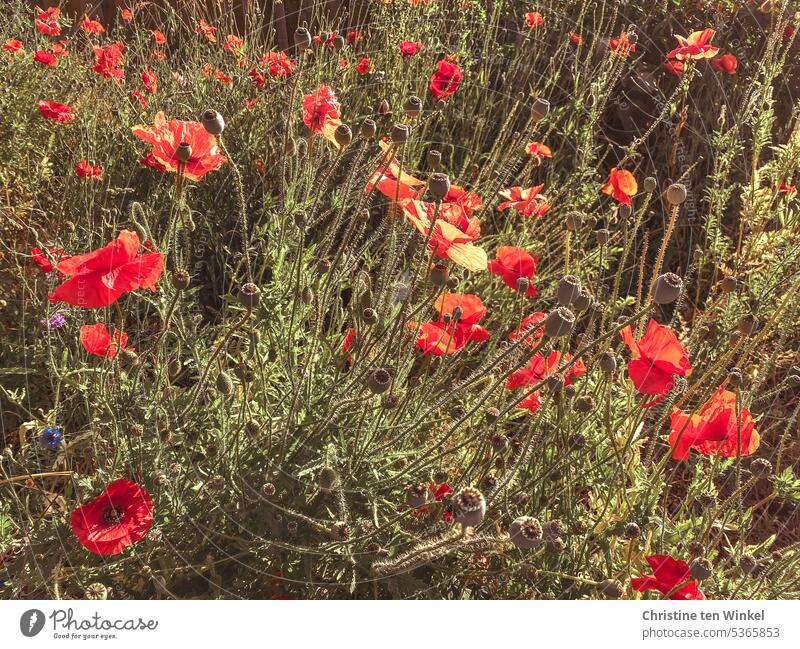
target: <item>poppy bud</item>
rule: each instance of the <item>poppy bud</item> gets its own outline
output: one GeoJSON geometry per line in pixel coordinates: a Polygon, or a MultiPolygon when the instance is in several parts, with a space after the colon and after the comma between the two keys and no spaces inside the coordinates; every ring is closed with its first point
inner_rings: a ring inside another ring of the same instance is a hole
{"type": "Polygon", "coordinates": [[[612,351],[606,351],[601,354],[598,360],[598,364],[603,372],[608,375],[612,374],[616,369],[617,365],[616,356],[612,351]]]}
{"type": "Polygon", "coordinates": [[[462,315],[463,311],[461,307],[457,306],[453,308],[452,313],[452,319],[454,323],[457,323],[460,319],[462,315]]]}
{"type": "Polygon", "coordinates": [[[567,335],[571,332],[575,321],[575,315],[567,308],[562,306],[551,311],[547,316],[544,322],[544,332],[548,337],[557,338],[567,335]]]}
{"type": "Polygon", "coordinates": [[[238,297],[240,304],[251,311],[260,304],[261,291],[258,286],[251,282],[247,282],[240,289],[238,297]]]}
{"type": "Polygon", "coordinates": [[[305,225],[307,220],[307,214],[303,211],[298,211],[294,213],[293,218],[294,222],[297,227],[302,229],[305,225]]]}
{"type": "Polygon", "coordinates": [[[453,289],[455,290],[458,286],[459,282],[459,278],[455,275],[451,275],[448,280],[447,283],[448,288],[453,289]]]}
{"type": "Polygon", "coordinates": [[[366,139],[369,139],[375,136],[376,130],[376,124],[373,119],[365,118],[361,124],[360,129],[360,136],[366,139]]]}
{"type": "Polygon", "coordinates": [[[405,124],[396,124],[392,127],[391,134],[391,138],[394,145],[401,144],[407,141],[411,130],[409,125],[405,124]]]}
{"type": "Polygon", "coordinates": [[[179,162],[185,163],[191,158],[192,150],[190,145],[186,142],[182,142],[176,147],[175,155],[179,162]]]}
{"type": "Polygon", "coordinates": [[[610,230],[603,228],[597,230],[594,232],[597,243],[602,246],[606,244],[609,240],[610,236],[610,230]]]}
{"type": "Polygon", "coordinates": [[[498,433],[491,436],[490,443],[494,451],[499,454],[504,453],[508,449],[509,445],[509,440],[507,436],[501,433],[498,433]]]}
{"type": "Polygon", "coordinates": [[[536,518],[528,516],[521,516],[514,520],[509,528],[510,539],[518,549],[531,549],[539,546],[542,542],[542,538],[543,532],[541,524],[536,518]]]}
{"type": "Polygon", "coordinates": [[[517,291],[523,294],[527,293],[530,283],[527,277],[521,277],[517,279],[517,291]]]}
{"type": "Polygon", "coordinates": [[[787,383],[792,387],[796,387],[800,386],[800,374],[791,373],[787,377],[787,383]]]}
{"type": "Polygon", "coordinates": [[[571,232],[575,232],[580,229],[583,218],[583,213],[576,211],[574,211],[567,214],[565,218],[565,226],[567,230],[571,232]]]}
{"type": "Polygon", "coordinates": [[[210,134],[215,136],[219,135],[223,132],[225,125],[224,119],[220,113],[212,109],[210,109],[203,112],[201,119],[201,122],[205,130],[210,134]]]}
{"type": "Polygon", "coordinates": [[[416,483],[418,484],[408,486],[406,489],[406,503],[411,508],[416,509],[425,505],[427,501],[428,489],[424,483],[416,483]]]}
{"type": "Polygon", "coordinates": [[[317,485],[322,493],[330,493],[335,487],[338,481],[338,474],[333,468],[325,466],[321,468],[317,475],[317,485]]]}
{"type": "Polygon", "coordinates": [[[254,380],[255,376],[255,373],[252,367],[251,367],[246,363],[243,362],[238,364],[234,367],[234,373],[239,380],[243,383],[248,383],[254,380]]]}
{"type": "Polygon", "coordinates": [[[638,524],[634,522],[630,522],[625,525],[622,536],[626,539],[631,539],[638,538],[641,534],[641,530],[638,524]]]}
{"type": "Polygon", "coordinates": [[[674,206],[682,204],[687,199],[687,190],[684,184],[678,183],[673,183],[668,188],[666,194],[666,199],[668,203],[674,206]]]}
{"type": "Polygon", "coordinates": [[[429,183],[429,190],[437,200],[442,200],[447,195],[450,190],[450,180],[447,174],[439,172],[435,172],[430,176],[429,183]]]}
{"type": "Polygon", "coordinates": [[[406,100],[404,107],[404,111],[406,116],[410,118],[418,116],[422,111],[422,100],[418,97],[414,95],[410,95],[406,100]]]}
{"type": "Polygon", "coordinates": [[[398,407],[402,399],[401,395],[392,393],[384,394],[381,399],[381,406],[386,409],[393,409],[398,407]]]}
{"type": "Polygon", "coordinates": [[[556,374],[549,377],[545,380],[544,386],[550,395],[554,396],[560,393],[564,386],[564,378],[560,375],[556,374]]]}
{"type": "Polygon", "coordinates": [[[488,423],[492,424],[496,422],[500,416],[500,410],[494,407],[490,407],[484,412],[485,419],[488,423]]]}
{"type": "Polygon", "coordinates": [[[444,287],[447,283],[449,276],[449,269],[445,264],[439,263],[435,263],[431,271],[430,280],[432,285],[436,287],[444,287]]]}
{"type": "Polygon", "coordinates": [[[344,47],[345,41],[344,37],[340,35],[337,35],[333,40],[333,46],[336,50],[340,50],[344,47]]]}
{"type": "Polygon", "coordinates": [[[662,305],[669,304],[678,299],[681,294],[683,286],[682,279],[677,275],[673,273],[665,273],[658,276],[653,289],[652,298],[655,303],[662,305]]]}
{"type": "Polygon", "coordinates": [[[623,219],[627,219],[632,213],[632,209],[630,205],[626,204],[620,204],[618,207],[618,212],[619,216],[623,219]]]}
{"type": "Polygon", "coordinates": [[[657,187],[657,181],[653,176],[649,176],[644,179],[644,188],[647,193],[651,193],[655,191],[657,187]]]}
{"type": "Polygon", "coordinates": [[[708,559],[701,557],[697,557],[692,560],[690,564],[690,573],[692,578],[699,581],[710,578],[713,574],[712,566],[708,559]]]}
{"type": "Polygon", "coordinates": [[[732,292],[736,289],[737,281],[735,277],[731,276],[726,276],[720,283],[720,289],[724,294],[728,294],[732,292]]]}
{"type": "Polygon", "coordinates": [[[752,314],[745,314],[738,320],[738,331],[745,336],[750,336],[756,333],[759,327],[759,320],[752,314]]]}
{"type": "Polygon", "coordinates": [[[734,388],[741,386],[743,382],[743,378],[741,372],[738,368],[734,368],[729,371],[728,376],[728,385],[734,388]]]}
{"type": "Polygon", "coordinates": [[[744,554],[740,559],[739,564],[739,568],[747,575],[751,575],[755,573],[758,568],[758,564],[756,560],[753,556],[749,554],[744,554]]]}
{"type": "Polygon", "coordinates": [[[582,311],[589,309],[593,303],[593,299],[592,295],[587,292],[586,289],[582,289],[580,294],[574,302],[574,305],[577,310],[582,311]]]}
{"type": "Polygon", "coordinates": [[[763,458],[758,458],[751,461],[750,468],[752,473],[757,476],[766,476],[771,474],[773,470],[773,466],[767,459],[763,458]]]}
{"type": "Polygon", "coordinates": [[[575,411],[584,414],[591,412],[594,408],[595,404],[593,397],[590,395],[586,395],[577,399],[574,403],[573,407],[575,411]]]}
{"type": "Polygon", "coordinates": [[[295,30],[294,35],[294,42],[295,46],[302,50],[309,49],[312,43],[312,38],[310,33],[307,28],[300,26],[295,30]]]}
{"type": "Polygon", "coordinates": [[[426,159],[426,163],[428,167],[431,171],[435,171],[439,168],[441,164],[442,156],[441,152],[437,150],[430,150],[427,154],[426,159]]]}
{"type": "Polygon", "coordinates": [[[465,487],[452,497],[451,502],[453,511],[452,512],[454,519],[465,527],[473,527],[479,524],[484,518],[486,511],[486,502],[482,493],[473,487],[465,487]]]}
{"type": "Polygon", "coordinates": [[[384,97],[378,105],[376,111],[378,115],[386,115],[390,113],[391,109],[389,102],[384,97]]]}
{"type": "Polygon", "coordinates": [[[304,286],[301,292],[301,299],[303,303],[308,305],[312,303],[314,299],[314,293],[313,289],[309,286],[304,286]]]}
{"type": "Polygon", "coordinates": [[[556,288],[556,296],[559,303],[563,306],[567,306],[575,302],[580,295],[582,287],[579,278],[573,275],[564,275],[559,281],[556,288]]]}
{"type": "Polygon", "coordinates": [[[598,583],[597,588],[598,592],[604,597],[608,599],[618,599],[623,596],[624,592],[622,584],[617,579],[608,579],[598,583]]]}
{"type": "Polygon", "coordinates": [[[230,376],[225,372],[220,372],[216,380],[216,385],[217,389],[223,396],[227,396],[233,393],[234,387],[233,382],[230,376]]]}
{"type": "Polygon", "coordinates": [[[179,291],[184,290],[190,285],[190,274],[184,269],[180,268],[173,271],[170,278],[171,283],[174,288],[179,291]]]}
{"type": "Polygon", "coordinates": [[[536,98],[531,109],[532,113],[532,118],[534,122],[537,122],[544,118],[550,111],[550,104],[547,100],[540,98],[536,98]]]}
{"type": "Polygon", "coordinates": [[[374,308],[365,308],[362,312],[362,318],[367,325],[375,324],[378,320],[378,315],[374,308]]]}
{"type": "Polygon", "coordinates": [[[565,383],[564,388],[564,394],[565,394],[567,398],[571,399],[576,395],[577,391],[576,386],[571,384],[567,385],[565,383]]]}
{"type": "Polygon", "coordinates": [[[298,145],[296,140],[292,137],[288,137],[284,147],[284,151],[285,155],[290,156],[295,156],[298,152],[298,145]]]}
{"type": "Polygon", "coordinates": [[[368,387],[373,394],[381,394],[385,392],[390,388],[392,379],[391,375],[385,368],[379,368],[370,374],[368,381],[368,387]]]}
{"type": "Polygon", "coordinates": [[[345,124],[341,124],[335,129],[334,136],[335,140],[337,144],[341,147],[345,147],[349,145],[352,139],[352,132],[349,126],[345,124]]]}

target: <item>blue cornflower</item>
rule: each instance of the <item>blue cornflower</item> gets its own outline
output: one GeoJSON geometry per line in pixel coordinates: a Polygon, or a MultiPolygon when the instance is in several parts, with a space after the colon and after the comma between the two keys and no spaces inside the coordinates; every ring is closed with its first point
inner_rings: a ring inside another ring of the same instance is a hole
{"type": "Polygon", "coordinates": [[[42,446],[48,449],[53,450],[57,449],[62,442],[63,438],[63,434],[60,427],[48,427],[44,429],[40,438],[40,442],[42,446]]]}

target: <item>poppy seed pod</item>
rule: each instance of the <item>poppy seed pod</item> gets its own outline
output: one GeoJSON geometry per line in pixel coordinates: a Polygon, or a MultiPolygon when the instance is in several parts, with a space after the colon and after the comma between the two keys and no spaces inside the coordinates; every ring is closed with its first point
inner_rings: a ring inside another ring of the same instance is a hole
{"type": "Polygon", "coordinates": [[[378,315],[375,309],[367,307],[362,312],[362,318],[367,325],[375,324],[378,320],[378,315]]]}
{"type": "Polygon", "coordinates": [[[451,183],[448,175],[440,172],[435,172],[430,176],[429,183],[429,190],[434,197],[438,200],[442,200],[447,195],[450,190],[451,183]]]}
{"type": "Polygon", "coordinates": [[[349,145],[352,139],[352,132],[349,126],[345,124],[341,124],[334,130],[334,137],[337,144],[341,147],[345,147],[349,145]]]}
{"type": "Polygon", "coordinates": [[[641,534],[641,529],[637,523],[633,522],[630,522],[625,525],[622,535],[625,539],[633,539],[638,538],[641,534]]]}
{"type": "Polygon", "coordinates": [[[303,228],[307,221],[307,214],[303,211],[296,211],[293,216],[293,220],[295,224],[298,228],[303,228]]]}
{"type": "Polygon", "coordinates": [[[720,282],[720,289],[724,294],[728,294],[732,292],[736,289],[737,281],[735,277],[731,276],[727,276],[720,282]]]}
{"type": "Polygon", "coordinates": [[[491,436],[490,441],[491,445],[493,449],[496,453],[501,454],[505,452],[509,446],[509,440],[507,436],[501,433],[498,433],[491,436]]]}
{"type": "Polygon", "coordinates": [[[593,298],[591,294],[586,291],[586,289],[582,289],[580,294],[574,302],[574,307],[578,310],[583,311],[588,309],[592,306],[593,302],[593,298]]]}
{"type": "Polygon", "coordinates": [[[430,278],[431,284],[436,287],[442,287],[446,286],[449,276],[449,269],[445,264],[439,263],[435,263],[431,271],[430,278]]]}
{"type": "Polygon", "coordinates": [[[201,122],[205,130],[210,134],[216,136],[221,134],[225,127],[224,119],[218,111],[210,109],[203,112],[201,119],[201,122]]]}
{"type": "Polygon", "coordinates": [[[523,295],[527,293],[530,283],[528,278],[524,277],[518,278],[516,283],[517,285],[517,291],[523,294],[523,295]]]}
{"type": "Polygon", "coordinates": [[[391,134],[391,138],[394,145],[405,143],[408,140],[411,130],[409,125],[405,124],[396,124],[392,127],[391,134]]]}
{"type": "Polygon", "coordinates": [[[584,414],[591,412],[594,408],[595,404],[594,400],[591,395],[586,395],[577,399],[574,403],[573,407],[575,411],[584,414]]]}
{"type": "Polygon", "coordinates": [[[758,564],[756,560],[753,556],[749,554],[744,554],[740,559],[739,563],[739,567],[745,574],[750,575],[756,572],[758,568],[758,564]]]}
{"type": "Polygon", "coordinates": [[[368,381],[368,387],[373,394],[381,394],[385,392],[390,388],[392,380],[391,374],[385,368],[379,368],[370,374],[368,381]]]}
{"type": "Polygon", "coordinates": [[[360,134],[362,138],[369,139],[374,137],[377,129],[376,123],[371,119],[367,118],[362,121],[360,128],[360,134]]]}
{"type": "Polygon", "coordinates": [[[457,306],[453,308],[452,313],[452,319],[454,323],[457,323],[460,319],[463,313],[463,309],[459,306],[457,306]]]}
{"type": "Polygon", "coordinates": [[[571,332],[575,321],[575,316],[569,308],[562,306],[551,311],[547,316],[544,322],[544,334],[551,338],[557,338],[565,336],[571,332]]]}
{"type": "Polygon", "coordinates": [[[317,264],[317,272],[319,275],[323,275],[329,272],[331,267],[332,263],[329,259],[320,259],[317,264]]]}
{"type": "Polygon", "coordinates": [[[559,303],[563,306],[568,306],[576,301],[581,294],[582,286],[579,278],[573,275],[564,275],[559,281],[556,288],[556,296],[559,303]]]}
{"type": "Polygon", "coordinates": [[[482,493],[473,487],[465,487],[452,497],[451,501],[452,505],[452,513],[455,520],[466,527],[473,527],[479,524],[484,518],[486,511],[486,502],[482,493]]]}
{"type": "Polygon", "coordinates": [[[751,461],[750,468],[752,473],[757,476],[765,476],[770,475],[773,471],[773,467],[771,463],[767,459],[763,458],[758,458],[751,461]]]}
{"type": "Polygon", "coordinates": [[[565,218],[565,226],[567,230],[571,232],[575,232],[580,229],[583,218],[583,213],[576,211],[574,211],[567,214],[565,218]]]}
{"type": "Polygon", "coordinates": [[[241,287],[238,296],[240,304],[250,310],[252,310],[260,304],[261,291],[258,286],[251,282],[247,282],[241,287]]]}
{"type": "Polygon", "coordinates": [[[284,151],[285,155],[290,156],[295,156],[298,152],[298,148],[297,141],[292,137],[288,137],[285,143],[284,147],[284,151]]]}
{"type": "Polygon", "coordinates": [[[485,412],[484,415],[486,422],[492,424],[498,421],[500,415],[500,411],[495,407],[488,407],[485,412]]]}
{"type": "Polygon", "coordinates": [[[653,289],[652,298],[655,303],[662,305],[670,304],[679,298],[681,294],[683,286],[682,279],[677,275],[673,273],[665,273],[658,276],[653,289]]]}
{"type": "Polygon", "coordinates": [[[657,188],[657,182],[655,178],[651,176],[649,176],[644,179],[644,188],[645,192],[650,193],[654,192],[657,188]]]}
{"type": "Polygon", "coordinates": [[[738,329],[741,334],[748,336],[755,334],[759,327],[759,320],[752,314],[745,314],[738,320],[738,329]]]}
{"type": "Polygon", "coordinates": [[[408,486],[406,489],[406,502],[409,507],[416,509],[425,505],[427,501],[428,487],[423,483],[416,483],[418,484],[408,486]]]}
{"type": "Polygon", "coordinates": [[[432,171],[438,170],[441,165],[442,155],[440,151],[436,150],[430,150],[427,154],[426,159],[426,163],[428,168],[432,171]]]}
{"type": "Polygon", "coordinates": [[[312,38],[310,33],[307,28],[300,26],[295,30],[294,35],[294,42],[295,46],[301,49],[305,50],[310,48],[312,43],[312,38]]]}
{"type": "Polygon", "coordinates": [[[173,288],[180,291],[185,290],[190,284],[190,276],[187,270],[180,268],[173,271],[170,278],[173,288]]]}
{"type": "Polygon", "coordinates": [[[624,592],[621,582],[615,579],[608,579],[598,583],[597,588],[598,592],[604,597],[608,599],[618,599],[623,596],[624,592]]]}
{"type": "Polygon", "coordinates": [[[666,199],[668,203],[674,206],[682,204],[687,199],[687,190],[684,184],[678,183],[673,183],[668,188],[666,192],[666,199]]]}
{"type": "Polygon", "coordinates": [[[381,406],[386,409],[393,409],[398,407],[402,399],[402,396],[398,394],[391,393],[387,394],[384,394],[381,399],[381,406]]]}
{"type": "Polygon", "coordinates": [[[632,215],[632,209],[630,205],[622,203],[618,207],[618,213],[621,218],[626,219],[632,215]]]}
{"type": "Polygon", "coordinates": [[[338,481],[338,474],[333,468],[325,466],[320,469],[317,475],[317,484],[321,492],[326,493],[330,493],[335,488],[338,481]]]}
{"type": "Polygon", "coordinates": [[[596,241],[600,246],[607,244],[610,238],[610,230],[603,228],[594,231],[596,241]]]}
{"type": "Polygon", "coordinates": [[[550,109],[550,103],[546,100],[541,98],[537,98],[534,102],[531,109],[532,113],[532,117],[535,122],[537,122],[544,118],[549,113],[550,109]]]}
{"type": "Polygon", "coordinates": [[[177,147],[175,151],[175,155],[179,162],[185,163],[191,158],[192,150],[191,146],[185,142],[181,142],[177,147]]]}
{"type": "Polygon", "coordinates": [[[691,561],[689,568],[691,576],[694,579],[700,581],[710,578],[713,574],[713,569],[709,560],[702,557],[697,557],[691,561]]]}
{"type": "Polygon", "coordinates": [[[528,516],[521,516],[514,520],[509,528],[510,539],[518,549],[532,549],[539,546],[542,542],[542,538],[543,532],[541,524],[536,518],[528,516]]]}
{"type": "Polygon", "coordinates": [[[377,107],[376,111],[378,115],[386,115],[391,112],[391,108],[389,102],[384,98],[379,103],[377,107]]]}
{"type": "Polygon", "coordinates": [[[734,388],[740,387],[743,382],[743,377],[740,370],[738,368],[734,368],[729,371],[727,379],[728,379],[728,385],[734,388]]]}
{"type": "Polygon", "coordinates": [[[340,35],[337,35],[333,40],[333,47],[338,50],[340,50],[344,47],[345,41],[344,37],[340,35]]]}
{"type": "Polygon", "coordinates": [[[422,111],[422,100],[418,97],[414,95],[410,95],[406,100],[404,106],[404,111],[406,116],[410,118],[418,116],[422,111]]]}
{"type": "Polygon", "coordinates": [[[610,351],[606,351],[601,354],[598,360],[598,364],[603,372],[608,375],[612,374],[617,369],[617,364],[616,355],[610,351]]]}

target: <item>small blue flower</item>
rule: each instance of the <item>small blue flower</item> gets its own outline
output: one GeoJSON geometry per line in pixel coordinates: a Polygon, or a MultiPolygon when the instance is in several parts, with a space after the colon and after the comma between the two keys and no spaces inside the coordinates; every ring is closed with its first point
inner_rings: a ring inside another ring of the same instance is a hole
{"type": "Polygon", "coordinates": [[[57,449],[62,442],[63,438],[63,434],[60,427],[48,427],[44,429],[40,438],[40,442],[42,446],[48,449],[53,450],[57,449]]]}

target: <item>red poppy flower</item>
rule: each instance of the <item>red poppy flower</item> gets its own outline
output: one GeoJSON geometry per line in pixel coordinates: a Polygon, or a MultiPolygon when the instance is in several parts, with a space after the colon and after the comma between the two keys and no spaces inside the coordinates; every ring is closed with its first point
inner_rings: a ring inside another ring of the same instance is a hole
{"type": "Polygon", "coordinates": [[[120,10],[120,18],[126,22],[131,22],[134,17],[133,13],[129,8],[124,8],[120,10]]]}
{"type": "Polygon", "coordinates": [[[523,337],[526,337],[525,344],[533,348],[541,338],[544,332],[543,323],[546,317],[546,313],[538,311],[530,314],[523,319],[518,327],[508,334],[508,339],[513,342],[523,337]]]}
{"type": "Polygon", "coordinates": [[[674,386],[674,376],[689,376],[692,370],[686,349],[683,347],[670,327],[658,324],[655,320],[650,320],[647,330],[642,338],[637,343],[633,337],[631,327],[627,326],[620,331],[621,337],[631,351],[632,358],[627,365],[628,373],[637,391],[644,395],[659,395],[658,399],[645,405],[645,408],[659,403],[674,386]]]}
{"type": "Polygon", "coordinates": [[[96,308],[110,305],[124,294],[144,287],[154,292],[156,284],[165,266],[162,253],[152,252],[140,255],[139,250],[140,243],[138,235],[134,232],[122,230],[116,239],[104,247],[85,254],[67,258],[59,262],[56,267],[58,271],[69,278],[49,294],[49,302],[66,302],[75,306],[85,308],[96,308]]]}
{"type": "Polygon", "coordinates": [[[51,119],[57,122],[68,122],[73,120],[74,118],[71,107],[67,105],[56,102],[41,100],[37,104],[43,118],[51,119]]]}
{"type": "Polygon", "coordinates": [[[613,55],[628,58],[630,54],[636,52],[636,43],[629,41],[627,32],[623,31],[618,38],[611,38],[609,41],[609,46],[613,55]]]}
{"type": "Polygon", "coordinates": [[[482,209],[482,203],[480,197],[473,192],[468,191],[458,185],[453,184],[448,192],[443,198],[442,210],[447,211],[446,205],[458,205],[463,211],[465,216],[469,217],[473,211],[482,209]]]}
{"type": "Polygon", "coordinates": [[[782,36],[782,40],[785,44],[791,41],[794,36],[796,30],[794,26],[790,24],[787,24],[783,32],[782,36]]]}
{"type": "Polygon", "coordinates": [[[147,108],[148,103],[146,99],[141,92],[137,91],[130,91],[130,95],[138,101],[140,105],[143,110],[147,108]]]}
{"type": "Polygon", "coordinates": [[[361,58],[355,67],[356,71],[362,76],[368,73],[372,70],[372,66],[371,59],[365,57],[361,58]]]}
{"type": "MultiPolygon", "coordinates": [[[[478,342],[487,340],[490,336],[489,332],[477,323],[483,318],[487,311],[478,295],[451,293],[442,295],[435,301],[435,306],[440,315],[438,320],[424,323],[420,326],[416,345],[426,354],[432,354],[436,356],[455,354],[465,346],[467,342],[474,341],[478,342]],[[453,321],[453,310],[459,308],[461,312],[458,320],[453,321]],[[445,323],[445,316],[449,318],[445,323]]],[[[416,324],[412,322],[409,327],[416,330],[416,324]]]]}
{"type": "Polygon", "coordinates": [[[697,581],[691,579],[690,568],[686,562],[674,559],[666,555],[653,555],[644,557],[653,571],[653,576],[646,576],[631,579],[631,586],[635,591],[644,592],[650,590],[657,590],[663,595],[669,595],[669,600],[704,600],[705,596],[698,586],[697,581]]]}
{"type": "Polygon", "coordinates": [[[56,264],[70,255],[57,248],[53,247],[47,248],[47,254],[38,247],[31,250],[31,255],[33,260],[41,269],[45,273],[49,273],[56,269],[56,264]]]}
{"type": "Polygon", "coordinates": [[[61,41],[50,46],[50,50],[55,56],[60,57],[66,57],[69,53],[66,46],[70,43],[66,40],[61,41]]]}
{"type": "Polygon", "coordinates": [[[619,169],[615,167],[611,170],[609,179],[606,184],[602,189],[602,192],[613,197],[614,199],[623,204],[630,205],[632,196],[636,194],[638,190],[638,184],[632,173],[623,169],[619,169]]]}
{"type": "Polygon", "coordinates": [[[675,60],[667,60],[663,65],[663,69],[668,73],[675,76],[681,77],[684,71],[685,67],[683,62],[675,60]]]}
{"type": "Polygon", "coordinates": [[[500,191],[499,195],[507,200],[498,205],[498,211],[503,211],[509,208],[513,209],[524,216],[540,216],[546,213],[551,207],[540,193],[544,186],[543,184],[525,189],[520,186],[511,187],[500,191]]]}
{"type": "Polygon", "coordinates": [[[340,105],[332,88],[326,85],[321,85],[317,90],[304,96],[302,100],[303,120],[306,126],[315,134],[321,134],[327,125],[329,128],[331,124],[340,120],[340,105]]]}
{"type": "Polygon", "coordinates": [[[448,57],[438,61],[436,70],[432,75],[430,83],[430,92],[436,99],[443,100],[449,97],[455,93],[463,77],[460,67],[448,57]]]}
{"type": "MultiPolygon", "coordinates": [[[[420,192],[417,188],[425,185],[424,181],[418,179],[405,170],[401,170],[399,162],[395,157],[391,157],[388,163],[384,161],[378,166],[371,176],[365,188],[365,194],[371,192],[374,187],[392,201],[403,199],[419,198],[420,192]]],[[[390,145],[382,140],[378,142],[385,156],[389,156],[390,145]]]]}
{"type": "Polygon", "coordinates": [[[783,194],[790,199],[794,197],[797,193],[797,189],[795,185],[790,184],[783,180],[778,187],[778,191],[783,194]]]}
{"type": "Polygon", "coordinates": [[[293,73],[296,68],[296,63],[286,55],[286,52],[267,52],[259,61],[259,65],[266,66],[271,76],[279,78],[284,78],[293,73]]]}
{"type": "Polygon", "coordinates": [[[714,58],[720,49],[710,45],[709,42],[715,33],[715,30],[708,28],[700,31],[696,31],[692,33],[687,37],[676,35],[675,36],[680,46],[667,54],[667,58],[679,60],[697,60],[709,58],[714,58]]]}
{"type": "Polygon", "coordinates": [[[738,59],[732,54],[728,53],[713,59],[711,63],[714,68],[719,71],[731,75],[736,73],[738,66],[738,59]]]}
{"type": "Polygon", "coordinates": [[[48,67],[56,67],[58,63],[57,57],[50,53],[46,52],[42,50],[36,50],[33,54],[33,60],[48,67]]]}
{"type": "MultiPolygon", "coordinates": [[[[540,354],[536,354],[530,359],[528,367],[520,369],[512,373],[506,380],[506,389],[513,390],[523,387],[540,383],[545,379],[559,372],[560,366],[570,363],[573,359],[572,354],[566,353],[562,357],[560,352],[555,351],[550,353],[546,359],[540,354]]],[[[564,385],[570,385],[573,378],[578,378],[586,373],[586,365],[578,359],[564,374],[564,385]]]]}
{"type": "Polygon", "coordinates": [[[158,80],[157,74],[151,70],[144,70],[141,74],[141,78],[143,85],[144,89],[150,94],[154,94],[157,92],[158,80]]]}
{"type": "Polygon", "coordinates": [[[104,27],[100,22],[85,17],[80,25],[83,31],[88,34],[100,34],[106,31],[104,27]]]}
{"type": "MultiPolygon", "coordinates": [[[[523,277],[532,280],[536,272],[537,257],[520,248],[512,246],[504,246],[497,250],[495,259],[488,262],[487,268],[490,273],[500,276],[508,287],[518,291],[518,280],[523,277]]],[[[537,290],[530,280],[525,294],[526,298],[537,295],[537,290]]]]}
{"type": "Polygon", "coordinates": [[[195,28],[195,33],[199,34],[203,34],[209,42],[213,43],[217,42],[216,32],[217,28],[212,26],[207,22],[205,20],[201,19],[198,24],[195,28]]]}
{"type": "Polygon", "coordinates": [[[256,106],[258,102],[258,98],[251,98],[249,99],[245,99],[244,101],[244,105],[246,109],[250,110],[256,106]]]}
{"type": "Polygon", "coordinates": [[[161,31],[157,30],[150,30],[154,41],[158,45],[164,45],[166,42],[166,37],[161,31]]]}
{"type": "Polygon", "coordinates": [[[353,44],[363,41],[363,37],[358,30],[352,30],[348,32],[347,39],[348,43],[353,44]]]}
{"type": "Polygon", "coordinates": [[[112,336],[108,331],[104,323],[98,323],[93,325],[82,325],[80,329],[80,337],[81,343],[85,350],[93,355],[109,358],[114,358],[117,354],[119,350],[129,350],[134,351],[133,347],[127,347],[128,335],[117,328],[112,336]]]}
{"type": "Polygon", "coordinates": [[[124,45],[121,43],[112,43],[104,48],[100,47],[93,47],[95,58],[95,64],[91,69],[103,77],[109,79],[113,79],[119,84],[124,75],[122,70],[124,45]]]}
{"type": "MultiPolygon", "coordinates": [[[[164,172],[167,170],[165,165],[161,163],[158,159],[156,159],[152,152],[148,153],[145,157],[140,159],[139,163],[144,166],[155,170],[160,172],[164,172]]],[[[131,93],[134,94],[139,94],[137,93],[131,93]]]]}
{"type": "Polygon", "coordinates": [[[229,34],[226,36],[226,40],[222,47],[226,51],[232,54],[232,55],[236,55],[237,51],[242,47],[244,43],[243,39],[233,34],[229,34]]]}
{"type": "Polygon", "coordinates": [[[526,145],[526,151],[529,155],[536,156],[543,158],[552,158],[552,153],[551,148],[539,142],[534,141],[526,145]]]}
{"type": "Polygon", "coordinates": [[[358,334],[357,330],[354,328],[350,328],[347,332],[343,341],[341,351],[342,355],[347,354],[353,345],[353,341],[358,334]]]}
{"type": "Polygon", "coordinates": [[[153,522],[153,507],[151,499],[146,490],[130,480],[116,480],[109,484],[104,491],[88,503],[73,511],[70,517],[70,524],[73,534],[84,547],[93,553],[105,555],[118,554],[126,548],[144,538],[153,522]]]}
{"type": "Polygon", "coordinates": [[[154,61],[161,61],[165,60],[166,56],[164,52],[160,50],[154,50],[151,55],[151,59],[154,61]]]}
{"type": "Polygon", "coordinates": [[[3,48],[4,50],[13,54],[20,55],[24,55],[25,52],[23,44],[20,40],[10,38],[5,41],[3,48]]]}
{"type": "Polygon", "coordinates": [[[672,459],[685,460],[689,458],[690,448],[706,456],[738,457],[752,455],[759,448],[760,436],[755,429],[751,413],[743,406],[737,417],[736,395],[720,386],[717,391],[701,409],[698,414],[687,414],[676,407],[671,416],[669,442],[672,448],[672,459]]]}
{"type": "Polygon", "coordinates": [[[98,181],[102,179],[103,170],[101,166],[93,164],[84,159],[75,164],[75,171],[78,176],[89,180],[98,181]]]}
{"type": "Polygon", "coordinates": [[[183,175],[190,180],[199,181],[208,172],[217,170],[228,160],[219,153],[216,138],[207,132],[200,122],[176,120],[167,121],[163,111],[155,115],[153,127],[137,126],[132,129],[132,133],[152,146],[151,154],[156,161],[163,165],[165,170],[174,173],[178,171],[180,164],[176,154],[178,146],[183,143],[188,144],[191,150],[190,156],[183,168],[183,175]]]}
{"type": "Polygon", "coordinates": [[[35,26],[38,31],[47,36],[58,36],[62,32],[58,21],[60,16],[60,9],[56,7],[51,7],[47,9],[41,9],[37,7],[36,12],[35,26]]]}
{"type": "Polygon", "coordinates": [[[578,45],[582,45],[583,41],[582,36],[577,33],[573,32],[572,31],[569,35],[569,39],[573,44],[578,45]]]}
{"type": "Polygon", "coordinates": [[[535,28],[540,26],[544,24],[544,18],[540,12],[529,12],[525,14],[525,23],[528,28],[535,28]]]}
{"type": "Polygon", "coordinates": [[[399,43],[399,48],[403,56],[406,57],[414,56],[416,54],[423,48],[423,44],[420,42],[416,42],[408,40],[404,40],[399,43]]]}

